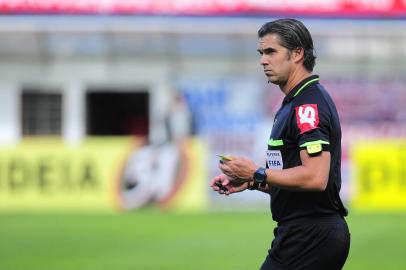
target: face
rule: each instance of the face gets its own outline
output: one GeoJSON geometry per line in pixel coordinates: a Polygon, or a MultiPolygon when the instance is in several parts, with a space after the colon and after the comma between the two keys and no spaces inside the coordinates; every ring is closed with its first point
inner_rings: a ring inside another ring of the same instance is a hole
{"type": "Polygon", "coordinates": [[[263,37],[259,39],[259,46],[258,51],[260,54],[260,64],[263,66],[264,72],[268,79],[268,81],[278,85],[282,85],[286,83],[290,75],[294,65],[294,62],[288,49],[280,45],[279,38],[277,34],[268,34],[263,37]]]}

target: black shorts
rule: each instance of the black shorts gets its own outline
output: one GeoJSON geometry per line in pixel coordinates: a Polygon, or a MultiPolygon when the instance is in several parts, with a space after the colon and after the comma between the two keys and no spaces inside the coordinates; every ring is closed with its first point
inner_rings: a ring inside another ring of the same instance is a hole
{"type": "Polygon", "coordinates": [[[348,256],[350,245],[350,235],[346,221],[341,216],[331,216],[315,219],[302,219],[280,224],[274,229],[274,240],[266,258],[260,270],[337,270],[342,268],[348,256]]]}

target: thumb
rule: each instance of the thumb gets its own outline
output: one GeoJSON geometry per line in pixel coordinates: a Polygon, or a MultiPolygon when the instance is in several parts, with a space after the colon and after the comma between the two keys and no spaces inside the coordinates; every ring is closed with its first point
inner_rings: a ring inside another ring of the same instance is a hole
{"type": "Polygon", "coordinates": [[[230,181],[228,177],[225,177],[222,182],[222,185],[225,186],[231,183],[230,182],[230,181]]]}

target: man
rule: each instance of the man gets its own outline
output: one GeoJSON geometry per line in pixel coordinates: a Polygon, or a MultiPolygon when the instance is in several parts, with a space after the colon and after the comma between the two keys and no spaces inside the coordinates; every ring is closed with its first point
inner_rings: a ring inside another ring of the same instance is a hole
{"type": "Polygon", "coordinates": [[[280,19],[263,25],[258,32],[260,61],[269,82],[278,85],[286,96],[275,118],[268,146],[266,168],[260,167],[245,157],[232,157],[221,160],[219,167],[223,173],[212,179],[210,185],[217,192],[227,195],[249,189],[270,193],[272,217],[277,223],[271,248],[260,270],[298,269],[321,270],[342,269],[349,253],[350,237],[347,225],[343,217],[348,214],[339,197],[341,185],[340,163],[341,159],[341,130],[338,116],[334,103],[319,81],[319,77],[311,74],[315,63],[315,57],[313,53],[313,43],[310,33],[301,22],[293,19],[280,19]]]}

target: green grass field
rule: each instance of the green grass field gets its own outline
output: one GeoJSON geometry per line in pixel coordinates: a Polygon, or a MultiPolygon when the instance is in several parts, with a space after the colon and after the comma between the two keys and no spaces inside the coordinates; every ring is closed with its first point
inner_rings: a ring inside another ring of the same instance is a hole
{"type": "MultiPolygon", "coordinates": [[[[241,213],[171,214],[145,210],[139,212],[117,215],[63,214],[0,214],[0,269],[11,270],[53,270],[74,269],[99,270],[106,269],[175,270],[191,269],[214,270],[227,269],[231,270],[258,269],[264,258],[271,241],[274,224],[266,210],[262,213],[241,213]]],[[[352,270],[397,269],[406,269],[406,214],[363,214],[353,213],[348,219],[352,235],[352,244],[349,258],[344,269],[352,270]]]]}

